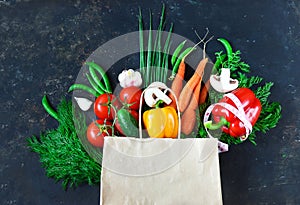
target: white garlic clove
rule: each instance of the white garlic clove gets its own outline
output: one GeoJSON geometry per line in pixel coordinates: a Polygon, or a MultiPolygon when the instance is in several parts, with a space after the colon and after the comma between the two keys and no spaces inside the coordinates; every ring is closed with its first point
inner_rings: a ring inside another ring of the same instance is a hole
{"type": "Polygon", "coordinates": [[[86,111],[90,109],[91,105],[93,104],[93,102],[85,98],[75,97],[74,98],[76,101],[79,107],[82,111],[86,111]]]}

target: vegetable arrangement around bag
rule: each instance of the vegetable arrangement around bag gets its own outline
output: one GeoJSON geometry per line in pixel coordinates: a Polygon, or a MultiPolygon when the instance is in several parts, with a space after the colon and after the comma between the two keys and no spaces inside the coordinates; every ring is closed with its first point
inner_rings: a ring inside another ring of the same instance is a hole
{"type": "Polygon", "coordinates": [[[165,29],[165,7],[163,6],[157,32],[152,32],[152,16],[151,12],[148,36],[148,42],[145,42],[143,19],[141,9],[138,16],[140,52],[140,69],[125,69],[120,72],[118,78],[121,92],[113,93],[115,88],[104,69],[99,63],[91,61],[85,63],[86,71],[84,75],[87,83],[77,83],[70,86],[69,92],[81,91],[94,97],[94,101],[81,96],[74,96],[74,103],[64,100],[54,109],[48,101],[45,95],[42,100],[42,104],[51,117],[58,121],[59,125],[57,129],[45,131],[39,137],[35,136],[28,138],[28,145],[32,151],[39,154],[42,165],[46,170],[47,176],[62,182],[64,188],[77,186],[84,183],[92,185],[99,183],[101,166],[98,162],[102,159],[102,152],[105,136],[124,136],[138,137],[138,120],[140,116],[143,120],[143,125],[149,138],[177,138],[178,120],[174,98],[178,98],[181,121],[181,137],[204,138],[213,136],[214,130],[221,132],[219,139],[220,143],[225,143],[229,145],[242,143],[247,139],[256,145],[255,138],[258,131],[265,133],[276,126],[281,116],[281,107],[279,103],[267,100],[271,93],[272,81],[264,84],[262,77],[249,75],[251,66],[241,60],[240,50],[234,51],[228,41],[222,38],[217,40],[224,46],[225,51],[215,52],[215,61],[211,62],[205,55],[197,56],[198,66],[192,73],[191,78],[187,79],[188,68],[185,62],[190,53],[194,52],[200,43],[204,43],[204,51],[207,44],[212,38],[204,42],[208,32],[194,47],[186,46],[186,40],[175,45],[174,52],[170,54],[172,38],[173,24],[170,25],[168,36],[164,42],[161,34],[165,29]],[[149,94],[145,93],[145,100],[142,111],[138,108],[144,87],[148,87],[152,82],[160,82],[165,84],[173,90],[174,95],[161,89],[149,89],[149,94]],[[85,113],[90,111],[94,113],[95,118],[90,121],[86,117],[85,113]],[[211,78],[203,82],[204,72],[212,73],[211,78]],[[210,72],[207,68],[211,63],[215,64],[210,72]],[[71,111],[76,108],[81,110],[80,114],[71,111]],[[230,86],[234,82],[238,82],[237,86],[230,86]],[[89,153],[85,148],[89,146],[89,153]]]}

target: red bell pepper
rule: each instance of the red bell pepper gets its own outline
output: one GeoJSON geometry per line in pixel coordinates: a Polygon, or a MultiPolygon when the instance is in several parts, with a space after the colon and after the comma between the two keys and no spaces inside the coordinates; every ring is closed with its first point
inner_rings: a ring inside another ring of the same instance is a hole
{"type": "MultiPolygon", "coordinates": [[[[233,137],[240,137],[246,135],[246,130],[243,122],[235,115],[230,111],[224,107],[220,105],[216,104],[212,111],[213,118],[216,124],[209,123],[205,125],[207,128],[212,130],[221,128],[222,126],[222,131],[228,134],[233,137]]],[[[253,127],[259,117],[262,107],[260,101],[250,89],[246,88],[238,88],[232,92],[239,100],[241,102],[241,106],[245,113],[246,119],[250,122],[253,127]]],[[[225,96],[218,102],[225,103],[231,105],[236,108],[238,108],[233,101],[229,97],[225,96]]]]}

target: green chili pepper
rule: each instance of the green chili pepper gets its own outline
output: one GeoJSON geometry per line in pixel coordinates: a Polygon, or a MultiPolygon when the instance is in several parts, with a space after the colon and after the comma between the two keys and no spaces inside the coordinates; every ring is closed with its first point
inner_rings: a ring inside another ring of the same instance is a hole
{"type": "Polygon", "coordinates": [[[228,62],[229,61],[231,61],[233,56],[232,56],[233,54],[232,47],[229,42],[225,39],[223,38],[218,38],[220,39],[216,39],[221,42],[225,48],[225,49],[227,53],[228,62]]]}
{"type": "Polygon", "coordinates": [[[100,96],[99,95],[95,90],[83,84],[74,84],[69,88],[68,92],[70,92],[74,90],[79,90],[77,89],[83,90],[90,93],[96,97],[100,96]]]}
{"type": "Polygon", "coordinates": [[[176,76],[174,75],[176,74],[180,63],[183,57],[187,55],[187,54],[193,50],[195,50],[197,49],[193,47],[189,47],[183,51],[179,56],[176,61],[175,65],[173,66],[172,75],[172,76],[176,76]]]}
{"type": "Polygon", "coordinates": [[[57,120],[59,119],[58,116],[57,112],[55,111],[49,103],[47,99],[47,97],[45,94],[42,99],[42,104],[47,113],[55,119],[57,120]]]}
{"type": "Polygon", "coordinates": [[[186,42],[186,40],[183,41],[183,42],[178,45],[178,46],[175,50],[172,56],[171,60],[171,64],[174,65],[178,56],[180,52],[184,46],[186,42]]]}
{"type": "Polygon", "coordinates": [[[104,94],[104,91],[99,87],[91,76],[87,73],[86,72],[86,76],[89,82],[93,88],[98,94],[98,95],[103,94],[104,94]]]}
{"type": "Polygon", "coordinates": [[[102,67],[101,67],[97,64],[93,62],[87,62],[86,64],[91,67],[95,69],[95,70],[99,72],[103,79],[106,87],[105,91],[106,90],[110,93],[112,92],[109,80],[105,72],[102,67]]]}

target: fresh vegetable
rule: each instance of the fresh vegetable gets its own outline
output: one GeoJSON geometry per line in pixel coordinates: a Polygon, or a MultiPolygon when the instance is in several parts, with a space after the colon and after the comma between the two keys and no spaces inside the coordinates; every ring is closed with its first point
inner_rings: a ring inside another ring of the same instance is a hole
{"type": "Polygon", "coordinates": [[[199,104],[201,105],[201,104],[205,103],[208,95],[208,93],[210,86],[210,80],[208,79],[205,84],[201,89],[199,100],[199,104]]]}
{"type": "Polygon", "coordinates": [[[170,48],[170,41],[171,35],[173,28],[173,24],[171,24],[168,35],[165,41],[166,42],[162,42],[162,37],[163,31],[165,27],[165,5],[163,5],[160,18],[159,25],[157,31],[153,33],[152,26],[152,15],[150,10],[150,21],[148,35],[148,44],[146,53],[144,50],[144,41],[143,20],[141,11],[140,9],[138,20],[139,18],[139,33],[140,55],[140,65],[142,78],[144,82],[145,88],[153,82],[158,81],[166,83],[167,79],[168,65],[168,55],[170,48]],[[153,38],[154,39],[154,46],[153,43],[153,38]],[[156,36],[152,35],[155,33],[156,36]]]}
{"type": "Polygon", "coordinates": [[[88,92],[94,96],[97,97],[100,95],[98,92],[91,88],[86,85],[82,84],[74,84],[71,86],[70,87],[68,91],[69,92],[76,90],[82,90],[88,92]]]}
{"type": "Polygon", "coordinates": [[[122,88],[131,87],[131,86],[140,87],[142,84],[142,79],[141,74],[137,71],[132,70],[134,69],[127,69],[129,70],[124,70],[119,74],[118,79],[122,88]]]}
{"type": "Polygon", "coordinates": [[[119,127],[119,129],[117,126],[117,128],[123,135],[131,137],[137,137],[138,135],[138,123],[136,118],[136,114],[131,114],[135,112],[133,111],[131,111],[131,112],[123,108],[121,108],[117,113],[117,119],[119,127]]]}
{"type": "Polygon", "coordinates": [[[94,62],[87,62],[85,63],[89,66],[89,70],[91,74],[91,75],[95,81],[98,85],[100,87],[107,93],[111,93],[112,92],[110,83],[108,77],[105,72],[103,68],[99,65],[94,62]],[[102,84],[101,81],[98,77],[96,73],[93,71],[97,71],[101,76],[104,82],[105,86],[105,88],[102,84]]]}
{"type": "Polygon", "coordinates": [[[90,65],[89,67],[90,77],[87,73],[87,77],[89,81],[93,88],[99,92],[101,94],[106,93],[110,93],[110,92],[104,85],[101,81],[97,74],[95,69],[90,65]]]}
{"type": "MultiPolygon", "coordinates": [[[[172,83],[171,88],[171,89],[174,93],[174,94],[178,100],[179,98],[179,96],[183,86],[183,82],[185,73],[185,66],[184,59],[182,59],[180,64],[179,67],[178,71],[172,83]]],[[[177,109],[175,99],[173,95],[171,94],[169,94],[169,96],[172,100],[171,104],[168,105],[172,107],[175,109],[177,109]]]]}
{"type": "MultiPolygon", "coordinates": [[[[129,134],[126,131],[124,132],[122,128],[121,127],[119,120],[119,119],[118,117],[115,123],[115,126],[121,135],[126,136],[126,135],[125,133],[129,134]]],[[[136,121],[136,123],[138,122],[139,118],[139,115],[137,111],[136,110],[132,110],[130,109],[128,110],[127,110],[132,116],[136,121]]],[[[132,118],[131,120],[130,118],[130,120],[126,122],[123,120],[122,122],[122,120],[120,121],[124,124],[125,123],[125,127],[127,123],[131,123],[132,118]]],[[[137,124],[136,125],[134,121],[133,123],[135,127],[134,129],[136,129],[137,124]]],[[[124,126],[124,125],[122,126],[123,128],[124,126]]],[[[121,112],[123,112],[122,110],[121,112]]],[[[122,115],[121,117],[123,117],[122,115]]],[[[128,134],[127,137],[128,136],[129,136],[128,134]]]]}
{"type": "Polygon", "coordinates": [[[233,52],[232,47],[228,41],[229,40],[227,40],[223,38],[216,39],[218,40],[218,41],[222,43],[222,44],[225,48],[227,55],[228,61],[231,61],[233,57],[233,52]]]}
{"type": "Polygon", "coordinates": [[[58,120],[58,116],[57,112],[53,109],[49,102],[48,103],[47,97],[45,94],[42,99],[42,104],[44,108],[50,116],[57,120],[58,120]]]}
{"type": "Polygon", "coordinates": [[[104,141],[104,137],[113,135],[112,134],[112,124],[110,121],[102,120],[104,119],[100,119],[96,121],[94,121],[88,126],[86,134],[87,136],[88,141],[94,146],[97,147],[103,147],[104,141]]]}
{"type": "Polygon", "coordinates": [[[108,78],[104,70],[100,66],[93,62],[86,62],[86,65],[88,65],[90,74],[86,73],[86,76],[88,80],[92,87],[92,88],[86,85],[82,84],[74,84],[71,86],[70,87],[68,91],[69,92],[76,90],[82,90],[88,92],[94,96],[97,97],[102,94],[107,93],[111,93],[111,86],[108,78]],[[101,79],[103,79],[105,86],[103,84],[99,78],[96,72],[96,71],[101,75],[101,79]]]}
{"type": "Polygon", "coordinates": [[[91,149],[89,153],[93,153],[94,159],[87,152],[83,144],[90,145],[86,137],[80,139],[77,133],[82,133],[82,137],[86,135],[87,127],[85,123],[85,119],[83,113],[76,112],[76,118],[74,115],[72,101],[69,101],[63,98],[58,105],[55,112],[57,113],[57,121],[58,127],[41,132],[39,136],[34,136],[27,138],[28,146],[32,152],[35,152],[38,156],[47,176],[54,179],[55,182],[60,182],[65,190],[68,188],[75,188],[83,184],[96,185],[100,184],[101,165],[102,157],[98,149],[91,149]]]}
{"type": "Polygon", "coordinates": [[[108,94],[106,93],[99,96],[94,103],[94,112],[97,117],[101,119],[103,119],[112,120],[114,117],[116,113],[116,109],[120,107],[120,103],[116,97],[112,94],[108,94]]]}
{"type": "MultiPolygon", "coordinates": [[[[165,91],[164,91],[157,87],[149,87],[145,90],[144,97],[145,103],[150,107],[155,107],[157,103],[163,102],[167,104],[170,104],[172,102],[171,98],[169,98],[165,91]]],[[[160,82],[155,82],[155,84],[160,84],[160,82]]]]}
{"type": "Polygon", "coordinates": [[[195,127],[196,121],[196,110],[198,107],[200,94],[201,86],[201,81],[200,81],[194,91],[190,103],[184,112],[181,119],[181,130],[184,134],[188,135],[191,134],[191,133],[195,127]]]}
{"type": "Polygon", "coordinates": [[[225,59],[227,55],[225,54],[220,54],[219,58],[217,58],[212,69],[212,72],[210,73],[214,74],[218,73],[218,69],[221,65],[222,63],[225,59]]]}
{"type": "Polygon", "coordinates": [[[179,97],[179,106],[180,112],[183,112],[185,110],[189,103],[193,93],[193,91],[198,84],[201,83],[202,76],[206,65],[208,61],[208,58],[205,58],[200,61],[194,74],[193,75],[182,90],[179,97]]]}
{"type": "Polygon", "coordinates": [[[221,74],[219,75],[211,75],[210,78],[210,83],[213,88],[218,92],[223,93],[229,92],[236,89],[238,87],[239,81],[235,79],[230,78],[230,68],[222,68],[221,70],[221,74]]]}
{"type": "Polygon", "coordinates": [[[86,76],[93,89],[97,92],[97,95],[103,94],[104,92],[97,84],[91,76],[87,73],[86,72],[86,76]]]}
{"type": "Polygon", "coordinates": [[[74,98],[76,101],[79,107],[82,111],[86,111],[89,110],[93,103],[93,102],[85,98],[75,97],[74,98]]]}
{"type": "MultiPolygon", "coordinates": [[[[173,79],[174,73],[176,73],[176,75],[172,83],[171,88],[171,89],[174,93],[177,99],[179,99],[179,96],[183,86],[183,82],[185,73],[185,59],[190,53],[196,49],[196,45],[197,46],[203,41],[200,41],[194,46],[190,48],[188,48],[180,55],[175,64],[173,68],[173,75],[169,78],[172,79],[173,79]],[[177,70],[178,64],[179,66],[178,72],[177,70]]],[[[169,97],[172,99],[172,103],[169,105],[177,109],[174,96],[170,94],[169,93],[169,97]]]]}
{"type": "MultiPolygon", "coordinates": [[[[233,137],[243,137],[246,133],[245,125],[242,122],[234,113],[226,108],[220,105],[216,104],[212,111],[213,119],[218,124],[207,123],[206,125],[208,129],[217,129],[222,128],[222,131],[228,134],[233,137]]],[[[239,100],[241,103],[241,108],[244,110],[246,118],[251,124],[253,127],[258,119],[262,108],[261,102],[249,88],[238,88],[232,92],[239,100]]],[[[229,98],[225,95],[220,101],[221,103],[225,103],[230,105],[238,109],[237,105],[229,98]]]]}
{"type": "Polygon", "coordinates": [[[184,50],[179,56],[173,67],[172,72],[172,76],[171,74],[170,79],[173,79],[177,72],[179,66],[182,60],[184,60],[185,57],[193,51],[196,50],[196,46],[199,44],[197,44],[193,47],[189,47],[184,50]]]}
{"type": "Polygon", "coordinates": [[[179,57],[180,52],[184,46],[186,42],[186,40],[185,40],[179,44],[175,50],[172,55],[171,62],[172,66],[174,66],[177,58],[179,57]]]}
{"type": "Polygon", "coordinates": [[[143,114],[143,121],[145,126],[148,133],[151,138],[176,138],[178,133],[178,116],[175,109],[173,107],[167,106],[163,108],[159,108],[159,107],[145,111],[143,114]]]}
{"type": "Polygon", "coordinates": [[[143,91],[139,88],[135,86],[131,86],[129,87],[123,88],[120,92],[119,97],[121,102],[130,109],[137,110],[139,109],[139,104],[142,92],[143,91]]]}

